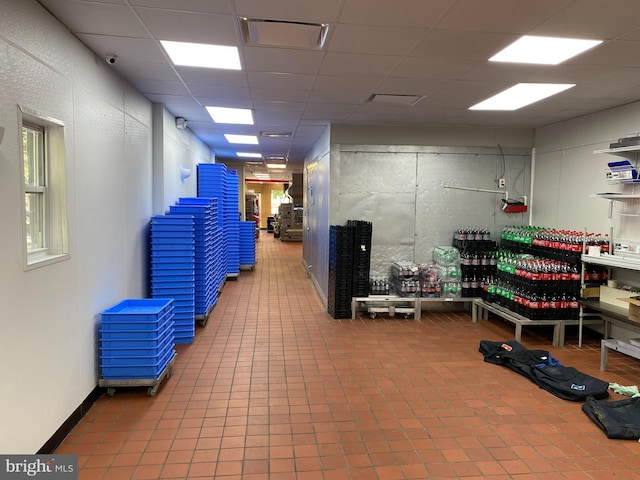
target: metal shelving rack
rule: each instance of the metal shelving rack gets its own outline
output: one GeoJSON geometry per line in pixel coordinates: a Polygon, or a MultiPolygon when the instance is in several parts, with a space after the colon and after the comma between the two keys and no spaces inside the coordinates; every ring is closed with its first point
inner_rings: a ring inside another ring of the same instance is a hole
{"type": "MultiPolygon", "coordinates": [[[[582,347],[583,309],[590,308],[598,312],[605,324],[604,338],[601,344],[601,369],[606,371],[608,349],[619,351],[640,360],[640,347],[621,340],[609,338],[611,323],[615,323],[640,328],[640,324],[629,320],[626,314],[621,313],[622,309],[597,302],[582,301],[579,328],[579,347],[582,347]]],[[[583,248],[583,255],[581,256],[583,280],[585,267],[586,264],[604,266],[610,269],[617,268],[640,272],[640,257],[633,255],[616,254],[613,247],[614,241],[614,232],[612,227],[610,235],[610,254],[597,256],[587,255],[583,248]]],[[[640,194],[632,193],[612,193],[608,192],[591,195],[591,197],[604,199],[609,201],[609,211],[608,218],[613,218],[614,202],[626,202],[640,199],[640,194]]],[[[631,157],[635,160],[636,166],[640,157],[640,145],[594,150],[593,154],[609,154],[627,158],[631,157]]],[[[619,184],[636,184],[637,180],[632,182],[622,180],[619,184]]],[[[631,217],[640,217],[640,215],[622,213],[621,215],[631,217]]]]}

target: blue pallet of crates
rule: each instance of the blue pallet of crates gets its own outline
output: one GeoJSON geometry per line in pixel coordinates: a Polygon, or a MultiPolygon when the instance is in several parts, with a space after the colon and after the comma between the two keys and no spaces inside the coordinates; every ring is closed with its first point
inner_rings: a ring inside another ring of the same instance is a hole
{"type": "Polygon", "coordinates": [[[195,276],[196,276],[195,306],[196,320],[204,324],[217,299],[214,294],[213,282],[214,264],[212,234],[215,227],[214,220],[214,212],[218,201],[208,198],[180,198],[176,205],[170,207],[170,214],[188,213],[194,216],[194,230],[196,262],[195,276]]]}
{"type": "Polygon", "coordinates": [[[256,223],[253,221],[241,221],[239,224],[239,248],[240,268],[253,270],[256,262],[256,223]]]}
{"type": "Polygon", "coordinates": [[[193,215],[159,215],[152,218],[151,225],[151,292],[153,298],[174,298],[174,343],[193,343],[195,328],[195,295],[196,275],[195,219],[193,215]],[[170,256],[165,253],[171,252],[174,254],[170,256]]]}
{"type": "Polygon", "coordinates": [[[159,384],[168,375],[175,356],[174,342],[173,299],[127,299],[101,312],[100,345],[100,359],[101,377],[99,385],[107,388],[107,393],[111,395],[115,394],[115,387],[147,386],[149,395],[155,395],[159,384]]]}
{"type": "Polygon", "coordinates": [[[237,172],[230,170],[224,164],[198,164],[198,197],[210,197],[218,199],[218,226],[221,232],[220,245],[221,255],[220,259],[224,273],[221,282],[230,276],[237,276],[239,268],[239,262],[233,228],[230,222],[239,220],[237,172]],[[228,179],[234,175],[236,185],[234,189],[232,184],[233,180],[228,179]],[[230,219],[229,211],[230,207],[234,213],[230,219]],[[238,261],[238,268],[233,267],[238,261]],[[235,207],[231,204],[235,202],[235,207]]]}

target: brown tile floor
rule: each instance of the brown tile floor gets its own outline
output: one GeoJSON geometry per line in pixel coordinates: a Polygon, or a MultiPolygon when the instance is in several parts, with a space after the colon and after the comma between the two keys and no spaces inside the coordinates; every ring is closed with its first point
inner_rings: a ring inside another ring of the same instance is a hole
{"type": "MultiPolygon", "coordinates": [[[[301,243],[282,243],[264,232],[258,242],[258,261],[254,272],[241,272],[238,280],[227,282],[205,328],[199,326],[193,345],[180,345],[172,376],[163,382],[155,398],[147,397],[145,390],[120,390],[112,399],[103,394],[56,452],[79,454],[81,480],[214,478],[226,480],[297,479],[301,480],[488,479],[640,479],[640,446],[637,442],[608,440],[582,412],[579,404],[558,399],[505,368],[484,363],[478,349],[479,339],[512,340],[514,327],[496,319],[473,324],[467,312],[423,313],[421,321],[379,317],[337,321],[327,315],[301,262],[301,243]]],[[[640,363],[615,352],[610,355],[610,372],[599,372],[598,338],[588,335],[585,349],[576,348],[576,330],[568,330],[565,348],[551,347],[551,331],[543,327],[525,328],[522,343],[529,348],[547,348],[564,363],[611,382],[634,386],[640,382],[640,363]]]]}

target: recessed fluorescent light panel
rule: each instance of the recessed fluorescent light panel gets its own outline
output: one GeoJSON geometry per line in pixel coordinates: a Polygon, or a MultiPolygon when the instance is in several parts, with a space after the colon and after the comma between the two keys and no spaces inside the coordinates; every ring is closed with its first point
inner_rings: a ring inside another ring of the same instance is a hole
{"type": "Polygon", "coordinates": [[[229,143],[236,144],[258,144],[258,140],[257,136],[250,135],[223,134],[229,143]]]}
{"type": "Polygon", "coordinates": [[[489,59],[489,61],[502,62],[543,64],[556,65],[602,43],[602,40],[592,40],[534,36],[523,36],[506,48],[489,59]]]}
{"type": "Polygon", "coordinates": [[[240,124],[253,125],[254,123],[251,110],[238,108],[219,107],[207,106],[206,109],[215,123],[234,124],[240,124]]]}
{"type": "Polygon", "coordinates": [[[552,84],[530,83],[520,83],[504,91],[469,108],[469,110],[504,110],[513,111],[551,96],[575,86],[575,84],[552,84]]]}
{"type": "Polygon", "coordinates": [[[192,43],[160,40],[161,44],[169,56],[174,65],[181,66],[241,70],[238,48],[234,46],[225,46],[209,44],[192,43]]]}
{"type": "Polygon", "coordinates": [[[238,157],[249,158],[262,158],[262,155],[258,153],[244,152],[236,152],[236,154],[238,157]]]}
{"type": "Polygon", "coordinates": [[[275,164],[267,163],[266,166],[267,168],[272,169],[286,169],[286,164],[275,164]]]}

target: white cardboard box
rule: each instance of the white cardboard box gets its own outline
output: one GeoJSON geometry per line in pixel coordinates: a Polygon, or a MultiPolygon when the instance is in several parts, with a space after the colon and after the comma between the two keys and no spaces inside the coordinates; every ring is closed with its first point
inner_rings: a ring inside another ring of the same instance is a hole
{"type": "Polygon", "coordinates": [[[629,298],[634,297],[640,295],[636,292],[632,292],[616,288],[612,288],[607,286],[600,286],[600,302],[605,303],[619,307],[623,308],[628,309],[629,303],[624,301],[619,299],[623,298],[629,298]]]}

